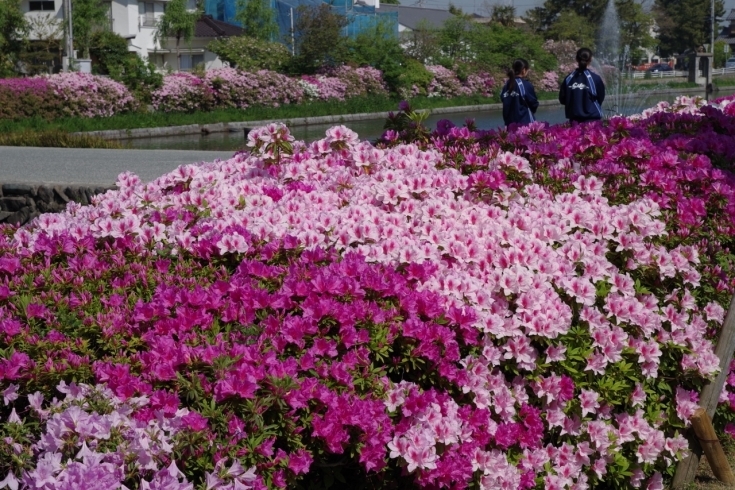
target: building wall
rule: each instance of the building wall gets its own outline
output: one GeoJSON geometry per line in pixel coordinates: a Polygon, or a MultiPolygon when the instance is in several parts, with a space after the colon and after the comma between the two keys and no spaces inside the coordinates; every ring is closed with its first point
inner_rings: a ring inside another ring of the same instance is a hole
{"type": "MultiPolygon", "coordinates": [[[[58,23],[62,23],[64,17],[62,7],[63,9],[63,4],[62,0],[52,0],[54,3],[54,10],[36,11],[31,11],[30,8],[31,0],[21,0],[21,9],[24,13],[24,16],[29,19],[37,19],[40,21],[45,21],[49,19],[58,23]]],[[[31,40],[38,40],[47,36],[42,32],[36,32],[35,30],[30,33],[29,38],[31,40]]]]}

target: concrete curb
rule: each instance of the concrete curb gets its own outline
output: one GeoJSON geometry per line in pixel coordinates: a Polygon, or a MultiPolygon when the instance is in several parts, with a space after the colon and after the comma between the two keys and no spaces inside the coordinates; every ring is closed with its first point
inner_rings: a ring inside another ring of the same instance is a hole
{"type": "MultiPolygon", "coordinates": [[[[383,119],[388,118],[389,112],[378,112],[308,117],[276,120],[262,120],[222,123],[146,128],[94,131],[73,133],[73,134],[97,136],[109,140],[121,140],[154,137],[216,133],[225,132],[239,132],[247,128],[252,128],[278,122],[282,122],[291,127],[296,126],[305,126],[319,124],[339,124],[352,121],[383,119]]],[[[502,109],[502,103],[487,104],[438,108],[427,110],[432,114],[449,114],[461,112],[470,112],[493,111],[502,109]]],[[[668,89],[654,92],[660,95],[696,93],[702,92],[702,88],[690,89],[668,89]]],[[[559,105],[558,100],[540,100],[540,106],[559,105]]]]}

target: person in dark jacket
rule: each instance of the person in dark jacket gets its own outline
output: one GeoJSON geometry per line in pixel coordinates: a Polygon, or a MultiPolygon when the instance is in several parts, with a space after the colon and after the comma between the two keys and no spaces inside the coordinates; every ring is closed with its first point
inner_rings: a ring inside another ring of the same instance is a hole
{"type": "Polygon", "coordinates": [[[605,84],[600,76],[588,70],[593,56],[591,51],[587,48],[581,48],[576,52],[577,69],[567,76],[560,87],[559,100],[565,107],[565,117],[571,121],[583,122],[603,119],[602,104],[605,98],[605,84]]]}
{"type": "Polygon", "coordinates": [[[527,124],[535,120],[534,115],[539,105],[533,85],[525,78],[529,70],[529,66],[527,61],[519,58],[514,61],[511,68],[507,71],[508,79],[501,91],[501,99],[503,106],[503,117],[506,127],[512,123],[521,124],[527,124]]]}

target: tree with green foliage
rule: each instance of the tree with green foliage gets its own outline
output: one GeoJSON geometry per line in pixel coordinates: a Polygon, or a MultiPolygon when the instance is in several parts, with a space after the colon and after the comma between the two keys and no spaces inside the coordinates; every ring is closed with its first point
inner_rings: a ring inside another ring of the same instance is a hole
{"type": "Polygon", "coordinates": [[[72,5],[72,20],[73,36],[75,47],[82,52],[82,58],[89,59],[92,36],[95,31],[102,30],[110,28],[110,11],[109,13],[110,4],[103,3],[98,0],[73,0],[72,5]]]}
{"type": "Polygon", "coordinates": [[[275,11],[271,4],[271,0],[236,0],[236,13],[235,17],[242,25],[245,35],[263,41],[275,41],[278,34],[278,28],[275,18],[275,11]]]}
{"type": "Polygon", "coordinates": [[[441,56],[439,39],[440,31],[425,19],[421,19],[414,30],[408,30],[401,33],[401,43],[404,47],[404,51],[407,56],[426,64],[433,63],[441,56]]]}
{"type": "MultiPolygon", "coordinates": [[[[687,50],[697,48],[706,43],[710,43],[711,15],[711,0],[656,0],[653,10],[658,30],[659,51],[662,56],[667,56],[677,53],[682,53],[687,50]]],[[[715,18],[721,18],[725,15],[724,0],[715,0],[715,18]]]]}
{"type": "Polygon", "coordinates": [[[94,32],[91,39],[90,54],[94,60],[93,68],[96,73],[104,75],[109,75],[113,71],[120,69],[130,54],[128,50],[127,41],[121,36],[108,30],[94,32]]]}
{"type": "Polygon", "coordinates": [[[182,39],[186,42],[190,42],[194,34],[196,23],[201,15],[201,11],[198,8],[192,12],[187,9],[188,0],[171,0],[157,24],[157,30],[154,37],[155,41],[160,43],[162,39],[171,38],[175,38],[176,42],[175,46],[177,55],[177,70],[180,71],[181,67],[181,62],[180,43],[182,39]]]}
{"type": "Polygon", "coordinates": [[[124,84],[129,90],[135,94],[136,99],[146,104],[151,104],[151,93],[162,86],[163,80],[163,75],[157,71],[156,66],[149,61],[143,59],[136,53],[128,53],[128,55],[123,61],[121,65],[108,65],[111,78],[124,84]]]}
{"type": "Polygon", "coordinates": [[[507,27],[514,26],[515,24],[516,10],[514,6],[497,3],[491,4],[486,0],[485,5],[485,9],[493,23],[498,23],[507,27]]]}
{"type": "Polygon", "coordinates": [[[515,58],[523,58],[533,63],[534,71],[550,71],[557,68],[557,61],[555,56],[543,48],[544,39],[537,35],[529,33],[514,27],[508,27],[497,24],[485,25],[473,24],[465,37],[471,53],[470,63],[478,69],[494,72],[500,69],[507,70],[515,58]]]}
{"type": "Polygon", "coordinates": [[[22,10],[21,9],[21,0],[0,0],[0,76],[11,76],[15,73],[17,63],[27,37],[28,31],[28,25],[22,10]]]}
{"type": "Polygon", "coordinates": [[[588,47],[594,49],[595,45],[596,27],[585,18],[572,11],[563,11],[557,18],[548,28],[545,33],[547,38],[557,41],[574,41],[577,45],[588,47]]]}
{"type": "Polygon", "coordinates": [[[222,60],[228,62],[234,67],[244,70],[259,70],[264,69],[281,72],[289,65],[291,54],[287,47],[280,43],[262,40],[246,36],[233,36],[212,41],[208,45],[208,49],[214,53],[222,60]]]}
{"type": "Polygon", "coordinates": [[[543,34],[548,26],[546,23],[546,11],[541,7],[537,7],[528,10],[525,15],[521,17],[531,32],[539,34],[543,34]]]}
{"type": "Polygon", "coordinates": [[[349,53],[349,61],[357,65],[369,65],[382,71],[385,80],[391,88],[396,86],[398,78],[402,72],[402,66],[405,62],[406,54],[399,40],[397,30],[393,28],[389,22],[380,20],[371,27],[362,31],[353,39],[347,42],[349,53]]]}
{"type": "Polygon", "coordinates": [[[329,5],[324,2],[316,6],[301,5],[296,10],[294,29],[295,48],[296,54],[292,60],[291,71],[295,73],[312,73],[323,66],[336,65],[347,59],[349,52],[348,41],[341,31],[347,24],[346,17],[333,11],[329,5]]]}
{"type": "Polygon", "coordinates": [[[621,45],[630,47],[631,52],[642,49],[653,49],[657,43],[651,33],[655,24],[653,15],[645,10],[642,4],[637,0],[616,0],[616,7],[619,13],[622,12],[625,14],[620,14],[620,23],[621,45]]]}
{"type": "Polygon", "coordinates": [[[467,61],[474,58],[473,47],[468,38],[469,34],[473,28],[479,26],[473,23],[467,18],[463,16],[456,16],[446,20],[439,31],[439,43],[442,57],[458,61],[467,61]]]}

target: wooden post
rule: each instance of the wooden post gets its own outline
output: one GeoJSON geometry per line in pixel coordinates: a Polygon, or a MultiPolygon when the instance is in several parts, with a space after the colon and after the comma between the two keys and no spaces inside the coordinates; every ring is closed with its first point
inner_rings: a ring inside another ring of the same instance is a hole
{"type": "MultiPolygon", "coordinates": [[[[720,358],[720,372],[713,381],[707,383],[701,392],[699,404],[711,420],[718,404],[720,394],[729,373],[729,367],[735,348],[735,295],[731,301],[714,353],[720,358]]],[[[690,434],[688,438],[690,445],[690,455],[679,462],[677,468],[672,485],[675,489],[683,487],[694,480],[702,454],[702,448],[697,439],[690,434]]]]}
{"type": "Polygon", "coordinates": [[[700,407],[695,412],[690,420],[698,441],[704,452],[714,475],[718,480],[728,485],[735,485],[735,477],[732,472],[724,452],[713,427],[710,418],[704,409],[700,407]]]}

